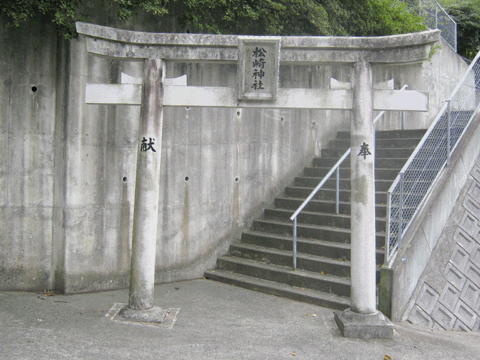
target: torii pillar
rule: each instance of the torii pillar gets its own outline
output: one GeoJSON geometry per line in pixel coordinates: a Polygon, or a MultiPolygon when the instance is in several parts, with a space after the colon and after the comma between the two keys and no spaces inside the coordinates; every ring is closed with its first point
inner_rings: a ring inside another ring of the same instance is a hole
{"type": "Polygon", "coordinates": [[[393,324],[380,312],[376,308],[376,263],[375,259],[376,251],[375,196],[375,173],[374,166],[375,156],[373,116],[373,96],[372,65],[366,61],[359,61],[354,64],[353,109],[350,132],[351,136],[351,225],[351,307],[343,312],[336,311],[334,318],[344,337],[361,338],[393,338],[393,324]]]}
{"type": "Polygon", "coordinates": [[[163,98],[165,73],[162,59],[146,59],[142,100],[141,119],[139,131],[139,144],[137,152],[136,184],[133,225],[131,266],[130,275],[129,304],[120,311],[120,315],[129,320],[149,322],[162,322],[167,311],[153,305],[154,296],[155,263],[158,214],[158,207],[163,119],[163,98]]]}

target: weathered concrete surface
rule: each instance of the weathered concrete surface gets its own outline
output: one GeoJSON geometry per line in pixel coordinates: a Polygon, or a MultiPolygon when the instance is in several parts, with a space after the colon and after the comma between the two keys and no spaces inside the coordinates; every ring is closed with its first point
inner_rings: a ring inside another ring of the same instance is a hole
{"type": "MultiPolygon", "coordinates": [[[[161,58],[167,60],[189,60],[193,61],[204,60],[238,61],[238,37],[231,35],[214,35],[206,34],[182,35],[138,32],[99,26],[87,23],[77,22],[77,33],[88,36],[87,45],[89,52],[104,56],[124,58],[161,58]]],[[[280,61],[284,62],[325,63],[353,63],[357,61],[359,53],[366,62],[385,63],[404,63],[415,62],[419,59],[428,58],[430,44],[439,40],[439,30],[430,30],[419,33],[367,38],[366,37],[290,36],[282,36],[280,61]]]]}
{"type": "Polygon", "coordinates": [[[406,323],[394,323],[393,339],[376,339],[364,340],[344,338],[333,321],[332,310],[206,280],[197,280],[156,286],[155,291],[155,305],[166,308],[180,309],[171,325],[150,325],[126,324],[112,321],[105,316],[116,303],[124,303],[129,291],[125,290],[52,297],[34,293],[0,292],[0,348],[9,358],[22,359],[156,359],[323,359],[329,360],[348,359],[385,359],[386,354],[392,359],[428,360],[433,359],[477,359],[480,352],[480,333],[456,333],[432,329],[406,323]]]}
{"type": "MultiPolygon", "coordinates": [[[[281,111],[271,110],[182,108],[165,108],[158,225],[161,230],[157,243],[156,282],[162,282],[200,277],[206,269],[214,266],[216,258],[227,251],[228,246],[248,224],[249,220],[288,183],[313,156],[322,138],[326,138],[337,124],[317,121],[319,113],[308,110],[281,111]]],[[[83,55],[89,62],[82,60],[80,51],[85,51],[83,39],[73,45],[72,68],[78,75],[72,75],[70,83],[71,98],[69,123],[71,128],[67,132],[67,147],[72,155],[67,160],[66,183],[66,204],[68,219],[65,228],[67,249],[65,291],[72,292],[125,286],[128,282],[128,259],[130,255],[131,218],[133,211],[133,203],[137,124],[139,117],[138,107],[99,105],[85,105],[82,89],[87,82],[108,83],[114,82],[121,72],[140,78],[143,70],[138,62],[120,62],[102,59],[97,64],[92,56],[83,55]]],[[[176,77],[187,73],[189,85],[212,86],[236,86],[236,66],[225,64],[187,64],[166,62],[167,77],[176,77]]],[[[326,88],[329,82],[318,69],[286,67],[290,71],[280,78],[283,84],[295,81],[294,86],[304,87],[312,80],[326,88]]]]}
{"type": "MultiPolygon", "coordinates": [[[[426,206],[422,208],[404,236],[402,244],[390,264],[391,273],[384,272],[381,276],[390,277],[389,287],[392,294],[391,301],[391,319],[396,320],[407,319],[420,290],[417,285],[434,251],[440,251],[439,257],[443,260],[433,259],[435,271],[443,271],[453,249],[446,250],[445,246],[438,243],[442,238],[442,230],[451,235],[450,229],[452,225],[447,222],[452,214],[451,221],[459,223],[458,213],[452,213],[458,198],[465,186],[468,188],[470,173],[474,167],[480,152],[480,117],[478,113],[466,134],[459,144],[452,156],[450,165],[445,169],[426,202],[426,206]]],[[[452,317],[453,324],[447,325],[441,325],[445,328],[453,328],[456,318],[452,317]]],[[[435,282],[445,283],[445,278],[436,278],[435,282]]],[[[434,287],[439,291],[440,285],[434,287]]]]}
{"type": "Polygon", "coordinates": [[[449,97],[458,82],[466,71],[468,66],[442,38],[438,45],[442,48],[436,48],[435,52],[429,61],[409,66],[407,71],[403,65],[375,66],[373,74],[375,83],[394,78],[395,82],[395,88],[400,88],[405,84],[409,85],[408,89],[429,90],[429,109],[427,113],[419,112],[405,112],[405,120],[402,122],[402,111],[396,111],[386,112],[381,121],[376,124],[376,130],[403,129],[426,129],[449,97]]]}
{"type": "Polygon", "coordinates": [[[162,59],[146,59],[145,64],[145,70],[142,107],[141,114],[139,132],[137,140],[137,157],[135,198],[133,224],[129,303],[129,309],[134,310],[147,310],[153,307],[153,297],[155,278],[155,263],[159,208],[159,194],[160,172],[163,124],[163,102],[165,67],[162,59]]]}
{"type": "Polygon", "coordinates": [[[54,161],[55,141],[56,79],[57,72],[56,61],[56,35],[53,27],[44,27],[41,21],[34,21],[30,29],[7,30],[2,26],[0,41],[2,48],[0,56],[0,229],[0,289],[41,289],[48,287],[53,277],[51,266],[52,258],[52,223],[54,216],[54,193],[55,171],[54,161]]]}
{"type": "MultiPolygon", "coordinates": [[[[82,37],[69,43],[57,38],[53,28],[38,21],[30,28],[1,31],[0,79],[0,227],[5,230],[0,234],[0,289],[36,290],[53,287],[66,292],[92,291],[127,287],[129,276],[138,130],[139,106],[85,105],[85,83],[119,83],[120,72],[142,78],[143,62],[112,60],[86,54],[86,41],[82,37]]],[[[335,131],[349,129],[350,112],[327,110],[278,110],[176,108],[166,110],[163,137],[158,227],[162,228],[162,237],[157,240],[156,282],[164,282],[201,277],[205,269],[214,267],[216,258],[227,251],[229,245],[261,210],[327,143],[335,131]]],[[[329,89],[331,77],[343,82],[353,81],[351,64],[307,64],[302,67],[286,63],[280,67],[280,87],[329,89]]],[[[176,77],[187,73],[190,85],[236,87],[236,64],[167,62],[167,77],[176,77]]],[[[421,66],[411,65],[390,68],[376,65],[373,72],[374,82],[386,81],[393,77],[401,80],[401,74],[409,79],[419,79],[411,89],[426,89],[421,66]]],[[[136,23],[110,24],[132,29],[154,31],[176,30],[175,24],[156,24],[147,18],[136,23]]],[[[445,86],[444,78],[432,82],[431,93],[445,86]]],[[[87,4],[91,13],[103,23],[105,18],[87,4]]],[[[408,125],[423,127],[424,123],[412,120],[408,125]]],[[[392,120],[388,126],[398,129],[399,123],[392,120]]],[[[361,44],[365,40],[357,39],[352,44],[361,44]]],[[[452,69],[452,78],[461,76],[452,69]]]]}
{"type": "Polygon", "coordinates": [[[367,314],[360,314],[349,309],[342,311],[334,311],[334,319],[343,336],[347,338],[366,339],[393,339],[394,327],[390,320],[384,316],[381,312],[377,311],[367,314]]]}
{"type": "Polygon", "coordinates": [[[354,65],[355,78],[354,87],[354,102],[350,132],[350,140],[352,151],[350,162],[351,172],[351,281],[351,310],[356,313],[363,314],[373,314],[376,310],[375,290],[376,286],[376,263],[375,258],[376,254],[375,205],[375,146],[373,120],[373,98],[372,65],[367,62],[359,62],[354,65]]]}

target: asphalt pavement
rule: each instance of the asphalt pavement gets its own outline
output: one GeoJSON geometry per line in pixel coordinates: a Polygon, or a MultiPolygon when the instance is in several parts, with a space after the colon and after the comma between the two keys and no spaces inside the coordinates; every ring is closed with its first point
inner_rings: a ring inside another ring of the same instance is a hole
{"type": "Polygon", "coordinates": [[[119,308],[128,301],[128,290],[70,295],[62,295],[50,293],[0,292],[0,359],[296,359],[338,359],[342,360],[365,359],[385,360],[416,359],[480,359],[480,332],[468,333],[434,330],[407,323],[395,323],[394,337],[390,340],[363,340],[343,338],[334,321],[333,310],[240,288],[204,279],[155,286],[155,305],[167,310],[165,321],[160,324],[147,324],[121,321],[117,313],[119,308]]]}

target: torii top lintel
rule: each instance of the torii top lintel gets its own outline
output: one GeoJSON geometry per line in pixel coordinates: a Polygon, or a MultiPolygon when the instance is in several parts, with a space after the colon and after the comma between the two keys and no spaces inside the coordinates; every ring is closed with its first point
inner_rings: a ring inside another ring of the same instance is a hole
{"type": "MultiPolygon", "coordinates": [[[[238,43],[241,36],[233,35],[190,34],[178,33],[155,33],[130,31],[80,22],[76,22],[76,28],[78,33],[87,37],[87,52],[103,56],[126,59],[135,59],[156,58],[177,61],[217,61],[236,62],[238,58],[238,43]]],[[[429,56],[431,45],[440,40],[440,30],[431,30],[417,33],[377,37],[339,37],[317,36],[285,36],[279,37],[281,46],[280,59],[281,64],[296,63],[310,64],[319,63],[353,63],[361,61],[373,63],[412,63],[426,60],[429,56]]]]}

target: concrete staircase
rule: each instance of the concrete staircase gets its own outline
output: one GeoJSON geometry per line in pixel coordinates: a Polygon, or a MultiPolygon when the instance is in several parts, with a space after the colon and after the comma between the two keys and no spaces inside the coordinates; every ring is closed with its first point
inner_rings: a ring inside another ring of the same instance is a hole
{"type": "MultiPolygon", "coordinates": [[[[329,149],[322,150],[322,158],[314,158],[312,166],[304,169],[304,175],[296,178],[293,185],[286,188],[284,196],[276,198],[274,208],[265,209],[263,218],[255,221],[251,230],[243,233],[240,244],[231,245],[229,254],[218,259],[217,269],[205,272],[206,278],[326,307],[341,309],[349,308],[350,300],[350,163],[348,157],[342,165],[340,172],[340,198],[339,215],[335,214],[335,177],[331,177],[298,217],[297,271],[292,271],[293,222],[288,219],[342,155],[350,145],[350,133],[338,131],[336,139],[330,141],[329,149]]],[[[387,191],[400,170],[424,134],[426,130],[408,130],[406,131],[380,131],[376,133],[376,197],[377,265],[383,264],[385,239],[387,191]]],[[[357,149],[352,149],[352,155],[356,157],[357,149]]],[[[379,281],[380,272],[378,267],[377,276],[379,281]]]]}

